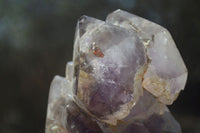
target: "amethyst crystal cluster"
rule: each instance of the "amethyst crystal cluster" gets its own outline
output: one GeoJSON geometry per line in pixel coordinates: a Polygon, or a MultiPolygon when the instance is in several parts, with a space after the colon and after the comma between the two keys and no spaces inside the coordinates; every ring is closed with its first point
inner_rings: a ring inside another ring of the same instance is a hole
{"type": "Polygon", "coordinates": [[[177,97],[180,91],[184,89],[187,77],[187,70],[179,52],[169,32],[164,28],[156,24],[145,19],[121,10],[117,10],[107,16],[106,22],[86,16],[82,16],[77,23],[74,46],[73,62],[67,62],[66,73],[66,77],[55,76],[50,88],[47,117],[46,126],[46,133],[181,133],[180,126],[170,113],[166,105],[170,105],[177,97]]]}

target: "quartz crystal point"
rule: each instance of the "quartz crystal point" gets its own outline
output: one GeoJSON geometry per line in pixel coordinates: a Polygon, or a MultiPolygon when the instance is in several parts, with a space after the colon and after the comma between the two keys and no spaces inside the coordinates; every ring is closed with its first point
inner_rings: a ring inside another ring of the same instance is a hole
{"type": "Polygon", "coordinates": [[[180,126],[170,113],[166,105],[172,104],[177,97],[180,91],[184,89],[187,77],[187,70],[179,52],[169,32],[164,28],[156,24],[145,19],[121,10],[117,10],[107,16],[106,22],[86,16],[82,16],[78,21],[76,29],[74,44],[73,61],[67,63],[66,70],[66,78],[56,76],[52,82],[50,89],[48,107],[46,125],[46,133],[136,133],[181,133],[180,126]]]}
{"type": "Polygon", "coordinates": [[[110,123],[116,123],[116,119],[121,119],[128,115],[130,110],[133,106],[133,104],[138,100],[139,90],[142,90],[141,83],[144,70],[146,62],[146,58],[144,45],[140,41],[135,32],[130,32],[123,28],[108,24],[95,19],[84,16],[78,23],[78,27],[76,33],[76,35],[80,37],[76,41],[78,46],[75,47],[75,51],[80,51],[74,54],[75,60],[75,75],[76,79],[74,88],[76,89],[75,92],[78,97],[91,114],[92,114],[103,120],[107,121],[110,123]],[[95,25],[97,26],[91,29],[89,28],[95,25]]]}
{"type": "Polygon", "coordinates": [[[125,28],[128,30],[135,30],[138,34],[138,36],[143,43],[146,47],[146,55],[149,61],[147,69],[145,73],[144,78],[142,85],[144,89],[145,89],[151,93],[155,96],[158,97],[159,101],[165,104],[172,104],[178,95],[180,91],[184,89],[187,77],[187,70],[179,52],[169,32],[164,28],[154,23],[142,18],[132,14],[126,12],[121,10],[116,10],[116,11],[108,15],[106,22],[121,27],[125,28]]]}

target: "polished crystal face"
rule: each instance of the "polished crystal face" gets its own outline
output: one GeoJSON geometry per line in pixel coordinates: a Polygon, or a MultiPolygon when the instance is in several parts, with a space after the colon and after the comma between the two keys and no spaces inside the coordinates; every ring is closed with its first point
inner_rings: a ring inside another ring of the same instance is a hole
{"type": "Polygon", "coordinates": [[[67,63],[66,72],[66,78],[56,76],[52,82],[50,90],[46,126],[46,133],[116,133],[114,132],[123,133],[161,133],[165,132],[172,133],[182,133],[179,125],[170,113],[166,105],[172,104],[177,97],[180,91],[184,89],[187,77],[187,70],[179,52],[169,32],[164,28],[152,22],[137,16],[121,10],[117,10],[107,16],[106,22],[91,17],[83,16],[79,19],[77,24],[74,45],[73,61],[67,63]]]}

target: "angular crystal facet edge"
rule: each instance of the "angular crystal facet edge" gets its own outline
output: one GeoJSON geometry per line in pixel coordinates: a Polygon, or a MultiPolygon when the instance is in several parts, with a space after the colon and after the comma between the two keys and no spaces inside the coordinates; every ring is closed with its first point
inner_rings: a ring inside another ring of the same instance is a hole
{"type": "Polygon", "coordinates": [[[100,25],[104,24],[105,22],[94,18],[92,17],[87,16],[83,15],[84,16],[80,17],[77,23],[75,31],[74,45],[73,58],[73,63],[74,67],[73,74],[73,82],[74,94],[78,93],[77,92],[76,87],[77,89],[77,85],[78,79],[75,78],[79,75],[79,64],[80,54],[79,39],[83,36],[85,32],[92,31],[90,30],[94,29],[100,25]]]}
{"type": "Polygon", "coordinates": [[[117,10],[107,16],[106,22],[134,31],[138,33],[139,37],[147,49],[146,50],[146,54],[150,61],[146,73],[151,73],[151,75],[145,74],[144,78],[143,87],[153,94],[153,95],[157,96],[159,100],[165,104],[172,104],[178,95],[179,92],[184,89],[187,77],[187,69],[179,52],[168,30],[161,26],[148,20],[122,10],[117,10]],[[153,73],[157,79],[151,78],[153,73]],[[148,86],[144,84],[148,82],[148,86]],[[168,65],[169,69],[166,69],[168,65]],[[159,92],[159,97],[157,93],[157,92],[159,92]],[[157,84],[155,87],[155,83],[157,84]],[[158,87],[161,86],[161,88],[158,87]]]}
{"type": "Polygon", "coordinates": [[[50,87],[48,104],[47,111],[46,123],[46,127],[45,132],[48,133],[52,133],[56,132],[63,133],[68,133],[68,132],[65,126],[66,126],[66,122],[65,118],[67,114],[66,113],[66,108],[69,102],[70,103],[72,101],[73,97],[73,95],[70,83],[66,78],[59,76],[55,76],[52,82],[50,87]]]}

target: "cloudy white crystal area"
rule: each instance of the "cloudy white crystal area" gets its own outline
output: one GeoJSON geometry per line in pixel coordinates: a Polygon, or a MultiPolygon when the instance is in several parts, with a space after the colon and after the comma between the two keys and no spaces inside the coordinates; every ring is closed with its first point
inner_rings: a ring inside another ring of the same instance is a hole
{"type": "Polygon", "coordinates": [[[82,16],[78,21],[76,29],[74,45],[73,60],[67,63],[66,68],[66,77],[55,76],[51,84],[49,96],[46,125],[46,133],[136,133],[181,133],[181,129],[179,124],[173,117],[166,106],[173,103],[180,91],[184,89],[187,77],[187,70],[180,54],[169,32],[164,28],[159,25],[145,19],[121,10],[117,10],[107,16],[106,22],[87,16],[82,16]]]}
{"type": "Polygon", "coordinates": [[[110,123],[116,123],[116,119],[121,119],[128,115],[133,105],[137,101],[139,94],[138,90],[142,90],[141,84],[142,76],[138,74],[143,74],[146,63],[146,59],[145,50],[144,46],[138,38],[136,33],[127,31],[126,29],[105,23],[100,23],[99,20],[92,19],[86,16],[83,21],[82,19],[78,23],[78,27],[76,35],[80,37],[76,42],[78,42],[78,47],[74,48],[78,53],[74,55],[76,59],[78,59],[77,63],[75,64],[75,68],[79,68],[75,72],[76,81],[76,92],[78,97],[81,101],[92,114],[110,123]],[[94,25],[98,25],[91,30],[87,27],[91,27],[94,25]],[[80,33],[81,30],[85,31],[85,33],[80,33]]]}
{"type": "Polygon", "coordinates": [[[144,88],[155,96],[158,97],[159,101],[165,104],[172,104],[178,95],[181,90],[183,90],[187,79],[187,71],[186,67],[178,50],[168,30],[164,28],[159,25],[137,16],[121,10],[117,10],[107,16],[106,22],[113,24],[117,26],[125,28],[129,30],[133,30],[137,32],[138,36],[146,47],[146,54],[149,61],[147,70],[144,76],[144,79],[142,84],[144,88]]]}

